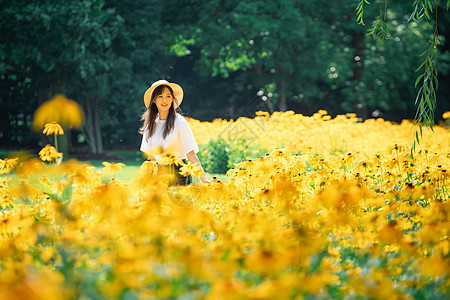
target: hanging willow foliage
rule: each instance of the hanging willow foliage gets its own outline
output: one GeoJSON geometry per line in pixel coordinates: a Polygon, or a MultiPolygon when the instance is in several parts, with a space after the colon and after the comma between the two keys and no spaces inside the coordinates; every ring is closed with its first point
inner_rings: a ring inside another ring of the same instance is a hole
{"type": "MultiPolygon", "coordinates": [[[[436,105],[436,94],[438,87],[437,50],[437,46],[442,44],[439,34],[437,25],[438,5],[440,0],[415,0],[413,3],[413,11],[408,21],[416,21],[423,19],[430,21],[435,17],[435,27],[432,38],[428,42],[428,48],[419,56],[424,58],[421,64],[415,72],[420,72],[415,83],[415,87],[419,88],[415,102],[417,109],[414,125],[414,137],[413,135],[410,154],[412,158],[416,148],[420,143],[424,127],[428,127],[433,131],[434,116],[436,105]]],[[[390,38],[386,23],[386,17],[388,5],[388,0],[380,0],[380,13],[373,23],[371,28],[367,31],[367,35],[371,35],[376,40],[384,40],[390,38]]],[[[363,17],[364,15],[364,4],[370,5],[370,2],[366,0],[359,0],[356,8],[357,20],[358,24],[365,25],[363,17]]],[[[446,9],[450,8],[450,0],[447,0],[446,9]]]]}

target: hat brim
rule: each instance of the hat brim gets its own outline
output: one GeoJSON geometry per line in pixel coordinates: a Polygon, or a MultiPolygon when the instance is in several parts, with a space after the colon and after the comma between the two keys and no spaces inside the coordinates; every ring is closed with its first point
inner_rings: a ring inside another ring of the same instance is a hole
{"type": "Polygon", "coordinates": [[[162,83],[154,85],[153,85],[148,89],[147,90],[144,95],[144,101],[146,108],[148,108],[150,103],[151,97],[153,93],[153,92],[158,86],[162,85],[166,85],[172,88],[174,96],[177,100],[177,103],[174,102],[174,109],[176,109],[181,103],[183,99],[184,94],[183,90],[178,84],[172,83],[162,83]]]}

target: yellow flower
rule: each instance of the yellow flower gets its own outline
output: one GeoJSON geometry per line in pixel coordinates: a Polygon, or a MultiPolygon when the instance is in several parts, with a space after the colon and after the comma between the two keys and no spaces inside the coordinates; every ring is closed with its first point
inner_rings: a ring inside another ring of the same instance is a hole
{"type": "Polygon", "coordinates": [[[16,166],[18,159],[18,158],[9,159],[7,158],[5,159],[0,159],[0,174],[4,174],[8,173],[16,166]]]}
{"type": "Polygon", "coordinates": [[[76,128],[80,128],[83,123],[83,113],[80,105],[76,102],[67,98],[61,94],[56,94],[52,99],[45,102],[36,110],[34,114],[32,127],[35,131],[39,130],[45,126],[45,124],[55,122],[64,125],[70,126],[76,128]]]}
{"type": "Polygon", "coordinates": [[[84,163],[79,162],[75,160],[70,160],[65,163],[61,165],[62,171],[63,174],[67,175],[67,180],[70,184],[76,181],[80,184],[88,185],[88,186],[100,184],[101,180],[99,172],[95,171],[94,167],[84,163]]]}
{"type": "Polygon", "coordinates": [[[394,151],[398,156],[399,153],[404,152],[406,148],[404,146],[396,144],[394,144],[394,145],[388,148],[387,151],[388,152],[391,154],[393,154],[394,151]]]}
{"type": "Polygon", "coordinates": [[[438,255],[433,255],[433,256],[425,258],[419,259],[418,262],[422,267],[423,271],[423,273],[432,277],[439,277],[448,276],[450,268],[450,264],[448,258],[442,257],[438,255]]]}
{"type": "Polygon", "coordinates": [[[104,161],[106,162],[102,162],[102,166],[103,164],[105,168],[104,169],[105,173],[109,174],[113,174],[117,172],[120,172],[125,165],[124,163],[111,163],[104,161]]]}
{"type": "Polygon", "coordinates": [[[270,116],[269,112],[261,111],[257,111],[255,114],[256,116],[266,118],[264,119],[268,119],[270,116]]]}
{"type": "Polygon", "coordinates": [[[183,161],[174,154],[170,152],[168,152],[163,154],[159,157],[158,162],[159,163],[162,165],[170,165],[174,164],[178,166],[179,164],[180,166],[182,162],[183,161]]]}
{"type": "Polygon", "coordinates": [[[449,119],[450,117],[450,111],[446,111],[448,112],[445,112],[442,116],[443,119],[449,119]]]}
{"type": "Polygon", "coordinates": [[[58,181],[51,184],[50,188],[52,192],[52,193],[60,195],[64,190],[66,188],[67,182],[65,181],[58,181]]]}
{"type": "Polygon", "coordinates": [[[31,159],[26,160],[17,166],[16,174],[23,176],[27,176],[44,172],[46,168],[44,164],[39,159],[35,158],[31,158],[31,159]]]}
{"type": "Polygon", "coordinates": [[[188,163],[183,165],[180,169],[180,173],[182,176],[186,176],[191,175],[195,177],[201,177],[203,174],[203,172],[198,163],[196,163],[192,164],[189,160],[188,163]]]}
{"type": "Polygon", "coordinates": [[[333,248],[329,247],[327,250],[328,254],[330,254],[332,256],[337,256],[335,257],[339,256],[339,249],[335,248],[333,248]]]}
{"type": "Polygon", "coordinates": [[[39,156],[42,161],[53,161],[54,159],[55,163],[58,159],[58,158],[62,157],[63,153],[57,152],[56,148],[52,147],[54,146],[47,145],[39,152],[39,156]]]}
{"type": "Polygon", "coordinates": [[[156,161],[146,160],[148,161],[143,162],[140,168],[141,173],[148,174],[155,174],[158,168],[156,161]]]}
{"type": "MultiPolygon", "coordinates": [[[[173,166],[158,166],[155,161],[144,161],[137,179],[128,183],[112,179],[108,184],[95,167],[73,160],[57,165],[48,165],[37,159],[0,160],[0,168],[17,168],[13,176],[0,176],[0,299],[32,298],[61,299],[81,297],[78,290],[66,285],[60,266],[65,251],[82,281],[86,274],[101,272],[106,267],[109,275],[102,279],[102,288],[95,291],[102,298],[118,298],[126,288],[140,298],[169,298],[179,294],[174,283],[188,275],[194,282],[203,281],[209,289],[194,289],[191,297],[205,299],[272,299],[299,298],[317,295],[322,298],[333,298],[335,292],[355,298],[405,299],[424,292],[432,285],[437,297],[443,298],[448,285],[450,242],[448,238],[450,205],[448,190],[450,163],[450,132],[438,124],[433,135],[424,132],[423,143],[413,159],[400,154],[409,146],[392,148],[392,156],[386,149],[395,143],[405,146],[410,137],[411,123],[394,124],[381,120],[360,122],[341,116],[326,121],[322,111],[313,118],[297,114],[277,112],[271,115],[262,114],[254,119],[241,118],[237,123],[258,133],[251,148],[270,153],[260,158],[252,157],[238,163],[227,173],[230,178],[220,181],[215,177],[209,185],[171,186],[173,166]],[[389,257],[389,264],[372,264],[389,257]]],[[[204,141],[218,136],[231,123],[223,119],[205,123],[189,118],[194,134],[204,141]]],[[[201,169],[195,164],[181,164],[182,174],[192,174],[201,169]]],[[[174,152],[161,156],[159,163],[180,163],[174,152]]],[[[104,162],[105,170],[118,171],[122,165],[104,162]]],[[[230,153],[238,152],[239,143],[231,141],[228,145],[230,153]]],[[[155,154],[171,152],[161,148],[155,154]]],[[[48,156],[52,148],[41,151],[48,156]]]]}
{"type": "Polygon", "coordinates": [[[54,123],[48,123],[44,125],[46,126],[45,127],[43,131],[44,134],[49,135],[55,134],[56,135],[63,135],[64,133],[64,131],[60,124],[54,123]]]}
{"type": "Polygon", "coordinates": [[[11,169],[15,167],[17,163],[18,159],[19,158],[8,159],[10,158],[6,158],[3,160],[4,159],[0,159],[0,168],[7,168],[11,169]]]}
{"type": "Polygon", "coordinates": [[[44,185],[50,185],[51,183],[51,182],[48,177],[44,176],[42,176],[38,178],[38,182],[44,185]]]}
{"type": "Polygon", "coordinates": [[[347,155],[343,160],[343,165],[345,166],[349,166],[354,162],[355,158],[356,157],[351,154],[353,153],[347,153],[347,155]]]}
{"type": "Polygon", "coordinates": [[[315,157],[311,159],[313,164],[316,168],[325,169],[329,169],[331,168],[331,164],[324,159],[322,158],[315,157]]]}
{"type": "Polygon", "coordinates": [[[363,160],[356,164],[354,168],[359,172],[366,171],[372,171],[374,167],[374,164],[372,162],[363,160]]]}
{"type": "Polygon", "coordinates": [[[402,237],[402,232],[393,224],[390,223],[385,226],[384,227],[378,234],[379,241],[384,242],[389,244],[398,243],[401,241],[402,237]]]}

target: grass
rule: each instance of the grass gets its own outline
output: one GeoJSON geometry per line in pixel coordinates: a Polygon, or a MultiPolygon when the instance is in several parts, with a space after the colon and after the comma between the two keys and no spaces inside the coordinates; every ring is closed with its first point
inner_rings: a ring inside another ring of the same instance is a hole
{"type": "Polygon", "coordinates": [[[141,151],[137,151],[119,150],[112,150],[106,152],[110,155],[119,156],[123,157],[123,160],[137,162],[141,162],[143,159],[143,155],[141,151]]]}
{"type": "MultiPolygon", "coordinates": [[[[111,155],[123,157],[123,160],[113,161],[109,161],[116,163],[121,162],[126,165],[121,172],[116,173],[114,177],[118,180],[124,181],[128,181],[133,179],[138,175],[140,166],[144,160],[142,152],[138,151],[117,150],[107,151],[107,153],[111,155]]],[[[220,181],[225,182],[230,179],[224,174],[205,173],[210,181],[215,177],[220,181]]],[[[90,164],[98,169],[102,169],[103,165],[102,164],[103,160],[79,160],[90,164]]],[[[6,158],[18,151],[0,150],[0,159],[6,158]]],[[[194,178],[193,183],[200,182],[200,178],[194,178]]]]}

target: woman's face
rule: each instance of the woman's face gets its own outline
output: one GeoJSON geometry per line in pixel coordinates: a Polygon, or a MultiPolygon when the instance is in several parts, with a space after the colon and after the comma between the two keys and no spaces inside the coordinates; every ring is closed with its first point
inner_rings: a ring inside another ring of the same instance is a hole
{"type": "Polygon", "coordinates": [[[156,97],[154,101],[158,109],[158,112],[164,112],[169,111],[171,104],[172,106],[173,99],[172,95],[170,91],[167,87],[164,87],[161,94],[157,96],[156,97]]]}

